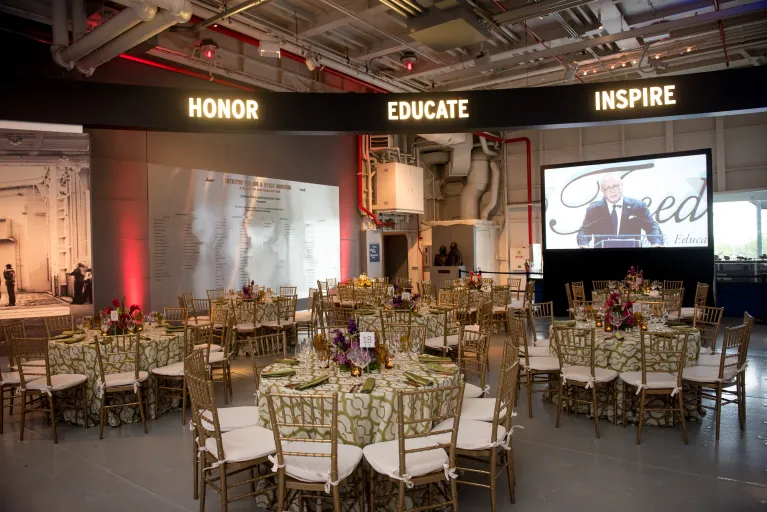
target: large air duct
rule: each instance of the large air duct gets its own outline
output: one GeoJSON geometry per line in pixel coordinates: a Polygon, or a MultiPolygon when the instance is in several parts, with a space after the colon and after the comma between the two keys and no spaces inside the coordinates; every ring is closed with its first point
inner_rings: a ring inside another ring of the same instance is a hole
{"type": "Polygon", "coordinates": [[[489,156],[480,148],[475,148],[471,154],[471,162],[467,181],[462,190],[460,196],[460,215],[461,219],[479,219],[479,200],[489,184],[489,156]]]}
{"type": "Polygon", "coordinates": [[[492,172],[490,184],[490,190],[484,195],[487,196],[488,204],[484,207],[480,213],[480,218],[487,220],[490,214],[497,205],[499,187],[501,174],[500,170],[500,166],[497,160],[499,153],[496,151],[490,149],[486,139],[482,137],[479,137],[482,150],[488,157],[490,160],[490,168],[492,172]]]}

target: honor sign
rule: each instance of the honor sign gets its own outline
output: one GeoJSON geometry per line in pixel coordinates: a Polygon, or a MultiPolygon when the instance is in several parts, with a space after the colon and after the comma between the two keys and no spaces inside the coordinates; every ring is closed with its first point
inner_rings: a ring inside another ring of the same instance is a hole
{"type": "Polygon", "coordinates": [[[240,119],[257,120],[258,103],[254,100],[250,99],[244,100],[239,99],[231,100],[232,99],[194,98],[189,97],[189,117],[193,118],[197,118],[240,119]]]}
{"type": "Polygon", "coordinates": [[[468,107],[469,99],[449,99],[436,101],[431,100],[401,101],[392,101],[388,102],[388,120],[406,120],[411,119],[418,120],[425,119],[429,120],[467,118],[469,118],[468,107]]]}
{"type": "Polygon", "coordinates": [[[595,93],[595,105],[597,111],[643,107],[650,107],[672,105],[676,104],[674,84],[661,87],[656,86],[650,87],[597,91],[595,93]]]}

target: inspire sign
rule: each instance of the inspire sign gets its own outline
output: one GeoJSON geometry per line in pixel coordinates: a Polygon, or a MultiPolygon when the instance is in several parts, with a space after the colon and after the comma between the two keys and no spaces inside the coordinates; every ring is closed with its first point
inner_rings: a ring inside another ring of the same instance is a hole
{"type": "Polygon", "coordinates": [[[618,89],[604,90],[595,92],[595,105],[597,111],[643,107],[651,107],[672,105],[676,104],[675,93],[675,85],[668,85],[661,87],[657,86],[638,88],[618,89]]]}

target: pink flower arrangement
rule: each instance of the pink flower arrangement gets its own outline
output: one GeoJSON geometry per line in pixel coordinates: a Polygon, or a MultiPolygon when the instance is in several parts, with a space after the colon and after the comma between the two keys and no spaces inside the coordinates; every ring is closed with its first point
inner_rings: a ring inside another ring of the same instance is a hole
{"type": "Polygon", "coordinates": [[[624,304],[622,301],[621,296],[618,292],[614,291],[609,294],[609,295],[605,303],[605,320],[613,325],[617,322],[613,322],[614,315],[621,317],[621,327],[631,327],[635,326],[635,321],[632,310],[633,306],[633,301],[627,300],[624,304]]]}

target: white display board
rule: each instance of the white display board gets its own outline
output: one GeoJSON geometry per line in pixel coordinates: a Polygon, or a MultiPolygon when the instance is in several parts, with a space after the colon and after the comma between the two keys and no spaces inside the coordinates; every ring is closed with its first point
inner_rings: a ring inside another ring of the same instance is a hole
{"type": "Polygon", "coordinates": [[[340,276],[339,187],[192,169],[149,164],[148,169],[150,231],[151,300],[154,308],[176,305],[181,292],[192,292],[195,297],[206,298],[206,290],[220,288],[236,290],[252,280],[257,284],[278,290],[279,286],[297,286],[298,298],[307,298],[309,287],[316,287],[317,280],[340,276]]]}

